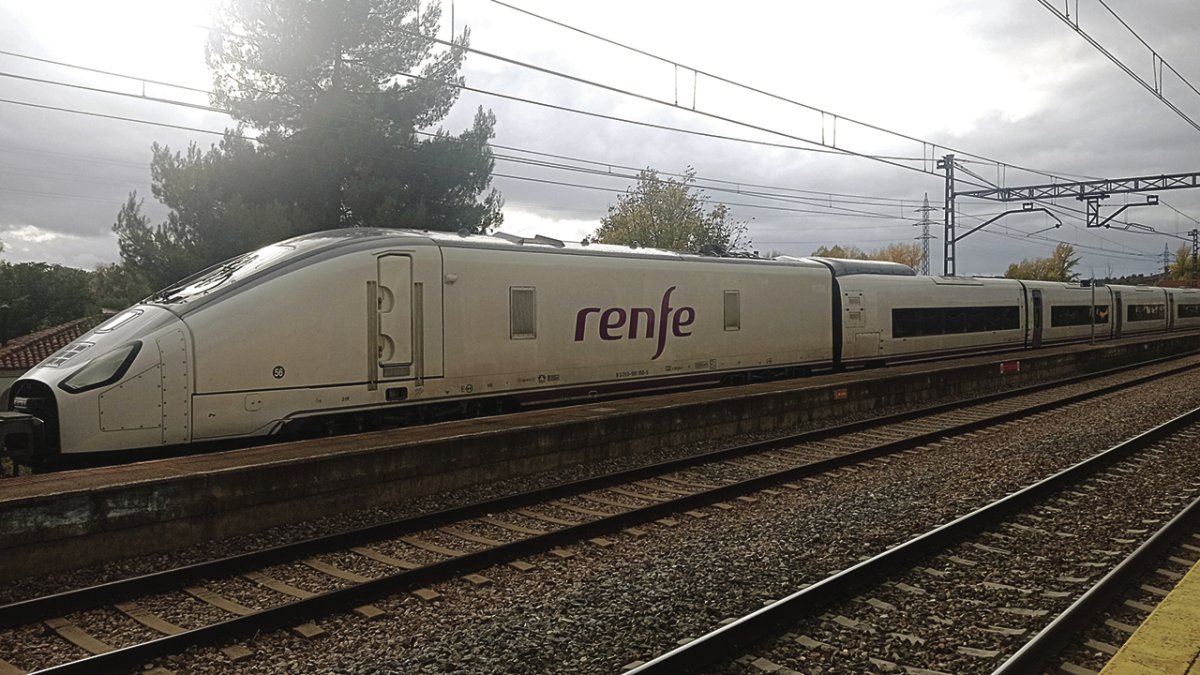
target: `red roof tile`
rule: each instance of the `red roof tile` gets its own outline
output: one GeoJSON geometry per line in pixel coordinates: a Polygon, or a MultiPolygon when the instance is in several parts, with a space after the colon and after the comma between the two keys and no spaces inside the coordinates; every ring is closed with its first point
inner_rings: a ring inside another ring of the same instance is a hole
{"type": "Polygon", "coordinates": [[[101,316],[90,316],[10,340],[0,348],[0,369],[11,369],[28,370],[96,326],[107,317],[101,316]]]}

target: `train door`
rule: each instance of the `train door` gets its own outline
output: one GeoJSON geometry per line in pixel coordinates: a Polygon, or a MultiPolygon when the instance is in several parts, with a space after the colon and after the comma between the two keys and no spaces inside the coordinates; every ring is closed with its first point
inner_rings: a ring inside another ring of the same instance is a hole
{"type": "Polygon", "coordinates": [[[1114,291],[1114,310],[1113,337],[1118,338],[1121,336],[1123,323],[1123,312],[1122,295],[1121,291],[1114,291]]]}
{"type": "Polygon", "coordinates": [[[1039,348],[1042,342],[1044,325],[1043,314],[1043,301],[1042,290],[1033,288],[1032,293],[1032,348],[1039,348]]]}
{"type": "Polygon", "coordinates": [[[850,341],[847,354],[842,355],[846,358],[867,358],[879,356],[883,352],[880,330],[874,318],[873,307],[869,308],[866,294],[862,291],[845,291],[843,295],[843,331],[850,341]]]}
{"type": "MultiPolygon", "coordinates": [[[[441,261],[436,249],[418,249],[410,253],[388,253],[378,257],[376,280],[368,282],[369,327],[368,388],[375,390],[381,381],[411,380],[417,390],[423,387],[425,377],[440,377],[442,373],[441,283],[441,261]]],[[[403,400],[411,395],[409,388],[388,388],[388,400],[403,400]]]]}
{"type": "Polygon", "coordinates": [[[368,329],[374,337],[373,347],[370,351],[372,362],[369,371],[372,376],[369,384],[374,385],[380,380],[407,379],[414,375],[414,326],[412,268],[412,258],[407,255],[388,254],[377,258],[377,281],[369,291],[374,325],[368,329]]]}
{"type": "Polygon", "coordinates": [[[1173,293],[1167,290],[1167,330],[1169,331],[1174,330],[1176,322],[1176,312],[1175,297],[1173,293]]]}

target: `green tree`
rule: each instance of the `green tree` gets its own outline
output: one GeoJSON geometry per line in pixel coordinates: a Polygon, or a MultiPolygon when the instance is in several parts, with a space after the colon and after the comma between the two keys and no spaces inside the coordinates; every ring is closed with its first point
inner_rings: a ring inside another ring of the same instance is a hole
{"type": "Polygon", "coordinates": [[[821,246],[810,254],[818,257],[886,261],[901,263],[915,268],[920,264],[922,253],[921,245],[913,243],[895,243],[868,252],[851,245],[821,246]]]}
{"type": "Polygon", "coordinates": [[[846,259],[859,259],[863,260],[868,259],[867,253],[858,247],[847,245],[848,246],[836,245],[830,246],[822,246],[812,252],[811,256],[846,259]]]}
{"type": "Polygon", "coordinates": [[[185,153],[173,152],[166,146],[152,145],[152,195],[169,208],[166,222],[151,226],[135,193],[130,195],[118,213],[115,227],[123,262],[155,288],[163,287],[199,269],[274,241],[332,226],[319,222],[303,204],[303,178],[297,176],[292,165],[233,132],[228,132],[219,144],[203,152],[193,143],[185,153]]]}
{"type": "Polygon", "coordinates": [[[1185,244],[1178,247],[1175,253],[1174,262],[1169,265],[1168,272],[1169,278],[1179,280],[1196,278],[1200,272],[1200,265],[1192,258],[1190,245],[1185,244]]]}
{"type": "Polygon", "coordinates": [[[90,272],[64,266],[41,263],[21,263],[13,264],[0,262],[0,296],[9,307],[7,328],[9,336],[19,336],[80,318],[95,312],[96,308],[89,289],[90,272]]]}
{"type": "Polygon", "coordinates": [[[1079,260],[1070,244],[1060,243],[1056,247],[1053,253],[1048,258],[1025,259],[1018,263],[1011,263],[1004,276],[1008,278],[1030,280],[1058,281],[1069,282],[1079,279],[1079,274],[1073,271],[1079,260]]]}
{"type": "Polygon", "coordinates": [[[481,204],[477,198],[489,186],[493,160],[487,143],[493,134],[495,115],[479,109],[471,129],[456,137],[442,130],[421,141],[416,131],[434,125],[449,113],[464,79],[458,75],[469,40],[469,30],[454,38],[452,47],[442,50],[424,36],[437,35],[441,16],[440,3],[420,0],[233,0],[226,5],[208,45],[207,61],[214,74],[214,103],[229,107],[239,121],[270,132],[264,137],[265,147],[307,168],[305,179],[306,208],[327,223],[353,226],[402,224],[440,230],[485,229],[499,223],[502,200],[494,189],[481,204]]]}
{"type": "Polygon", "coordinates": [[[92,303],[101,310],[118,310],[136,303],[149,295],[153,288],[143,276],[122,264],[109,263],[100,265],[93,271],[89,281],[89,288],[92,298],[92,303]]]}
{"type": "Polygon", "coordinates": [[[923,252],[921,246],[916,243],[892,243],[885,247],[875,250],[869,255],[869,259],[874,260],[897,262],[915,268],[920,265],[923,252]]]}
{"type": "Polygon", "coordinates": [[[438,3],[413,0],[232,0],[225,5],[205,56],[214,76],[213,104],[228,107],[239,124],[207,151],[192,143],[184,152],[155,144],[152,149],[152,196],[168,208],[167,221],[151,225],[133,194],[121,208],[115,226],[124,262],[154,286],[164,286],[200,268],[282,238],[342,226],[408,227],[448,231],[485,231],[501,222],[502,197],[490,185],[493,160],[489,145],[496,117],[480,108],[471,127],[459,135],[421,132],[444,118],[457,98],[460,68],[468,40],[466,30],[442,51],[423,35],[436,34],[441,14],[438,3]]]}
{"type": "Polygon", "coordinates": [[[681,180],[660,178],[656,170],[648,168],[639,172],[637,184],[618,197],[618,204],[610,206],[598,229],[590,237],[600,243],[644,246],[689,252],[710,246],[729,252],[749,245],[746,223],[733,220],[724,204],[710,206],[703,190],[694,187],[695,170],[688,166],[681,180]]]}

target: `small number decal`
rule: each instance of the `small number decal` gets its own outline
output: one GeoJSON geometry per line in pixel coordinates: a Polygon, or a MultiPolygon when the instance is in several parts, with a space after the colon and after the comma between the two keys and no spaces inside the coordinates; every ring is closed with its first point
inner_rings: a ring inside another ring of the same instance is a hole
{"type": "Polygon", "coordinates": [[[285,370],[283,366],[278,366],[278,365],[273,368],[272,374],[275,379],[282,379],[285,374],[285,370]]]}

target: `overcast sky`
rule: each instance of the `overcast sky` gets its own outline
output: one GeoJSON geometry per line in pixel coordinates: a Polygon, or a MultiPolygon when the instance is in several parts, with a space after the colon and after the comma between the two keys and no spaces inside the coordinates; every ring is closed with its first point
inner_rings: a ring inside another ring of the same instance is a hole
{"type": "MultiPolygon", "coordinates": [[[[470,26],[472,47],[662,101],[648,101],[471,54],[462,73],[471,87],[614,117],[701,132],[708,137],[592,117],[466,91],[442,126],[458,133],[480,105],[497,114],[496,185],[506,197],[504,230],[578,240],[593,230],[639,166],[676,174],[691,165],[713,201],[728,203],[735,218],[748,221],[754,249],[805,256],[820,245],[853,244],[867,249],[914,240],[922,196],[942,207],[944,183],[933,162],[952,148],[981,179],[1010,186],[1052,182],[1049,177],[1012,168],[1024,167],[1064,177],[1114,178],[1200,171],[1200,133],[1035,0],[887,0],[714,3],[676,0],[576,3],[512,0],[513,5],[666,58],[682,67],[617,47],[484,0],[445,2],[442,35],[470,26]],[[689,67],[833,113],[839,120],[693,72],[689,67]],[[801,140],[822,142],[856,154],[831,154],[801,140]],[[1008,163],[1003,168],[963,153],[1008,163]],[[561,168],[529,164],[539,157],[561,168]]],[[[214,2],[143,0],[29,2],[0,0],[0,50],[0,130],[0,236],[8,262],[45,261],[87,268],[120,258],[111,226],[124,197],[136,190],[157,222],[164,214],[150,196],[149,149],[154,141],[181,149],[194,140],[206,148],[231,121],[225,116],[135,98],[141,95],[204,104],[205,94],[36,62],[33,57],[206,90],[211,83],[202,52],[214,2]],[[130,93],[131,98],[19,79],[38,78],[130,93]],[[186,128],[154,127],[115,116],[186,128]],[[111,116],[87,116],[54,108],[111,116]]],[[[1087,231],[1074,198],[1049,205],[1065,224],[1059,229],[1045,213],[1006,217],[959,243],[958,274],[999,274],[1014,260],[1048,255],[1058,240],[1077,245],[1083,276],[1155,272],[1165,244],[1173,251],[1184,241],[1146,231],[1185,235],[1200,220],[1200,191],[1161,191],[1161,206],[1130,209],[1117,218],[1140,227],[1087,231]]],[[[1186,80],[1163,69],[1162,90],[1167,99],[1194,120],[1200,120],[1200,97],[1188,83],[1200,85],[1200,14],[1193,0],[1107,0],[1108,6],[1186,80]]],[[[1153,84],[1156,59],[1098,0],[1049,0],[1134,71],[1153,84]]],[[[959,199],[960,232],[1016,205],[959,199]]],[[[933,212],[932,271],[941,272],[941,210],[933,212]]],[[[1113,195],[1101,214],[1145,197],[1113,195]]]]}

